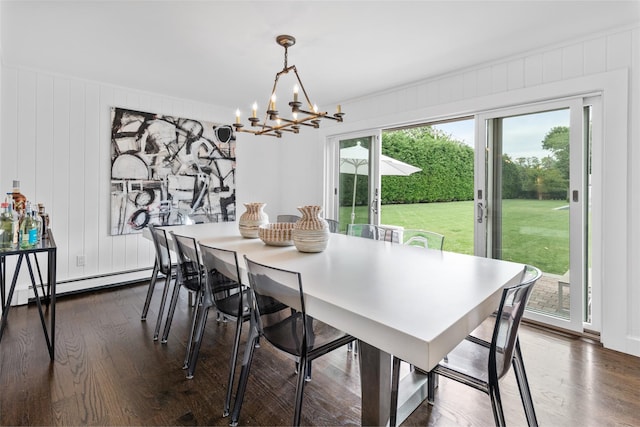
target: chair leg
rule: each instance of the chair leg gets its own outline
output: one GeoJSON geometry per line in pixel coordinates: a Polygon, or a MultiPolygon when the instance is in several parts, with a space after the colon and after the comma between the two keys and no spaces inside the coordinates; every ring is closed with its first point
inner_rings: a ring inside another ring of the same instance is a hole
{"type": "Polygon", "coordinates": [[[172,321],[176,307],[180,289],[181,287],[180,283],[176,282],[174,287],[172,296],[169,308],[161,341],[162,343],[166,343],[170,329],[172,321]]]}
{"type": "Polygon", "coordinates": [[[258,332],[255,326],[252,326],[250,336],[247,342],[243,359],[243,363],[239,379],[238,386],[230,423],[231,426],[237,426],[247,384],[255,346],[259,336],[258,332]]]}
{"type": "Polygon", "coordinates": [[[193,309],[191,327],[186,348],[186,352],[185,357],[183,364],[183,369],[187,369],[192,348],[194,340],[196,329],[197,320],[200,315],[200,311],[205,310],[205,303],[203,299],[203,294],[202,290],[196,293],[196,304],[193,309]]]}
{"type": "Polygon", "coordinates": [[[150,281],[142,313],[141,318],[142,321],[145,321],[147,316],[148,311],[154,290],[159,270],[159,267],[156,260],[154,264],[153,272],[150,281]]]}
{"type": "Polygon", "coordinates": [[[398,394],[399,384],[400,370],[400,366],[401,360],[393,355],[392,369],[391,390],[390,415],[389,423],[390,427],[395,427],[397,418],[398,394]]]}
{"type": "Polygon", "coordinates": [[[164,310],[169,289],[171,281],[171,275],[169,275],[165,278],[165,282],[160,304],[158,311],[158,313],[153,339],[155,341],[159,340],[158,339],[162,321],[162,317],[164,313],[164,310]]]}
{"type": "Polygon", "coordinates": [[[538,425],[537,419],[529,386],[519,343],[517,339],[515,347],[515,354],[512,362],[522,401],[529,427],[537,427],[538,425]]]}
{"type": "Polygon", "coordinates": [[[502,406],[498,383],[493,384],[489,383],[489,391],[495,423],[497,427],[505,427],[506,423],[502,406]]]}
{"type": "Polygon", "coordinates": [[[194,375],[197,362],[207,321],[210,305],[204,303],[200,310],[195,331],[191,352],[187,351],[184,365],[187,369],[187,379],[192,379],[194,375]]]}
{"type": "Polygon", "coordinates": [[[235,377],[235,369],[236,369],[239,346],[241,336],[243,320],[242,316],[238,316],[236,322],[236,330],[234,344],[231,355],[230,360],[230,366],[228,383],[227,387],[227,391],[223,413],[224,418],[229,415],[231,401],[233,390],[233,385],[235,377]]]}
{"type": "Polygon", "coordinates": [[[302,357],[300,360],[300,368],[298,374],[298,376],[296,388],[295,407],[293,423],[294,426],[299,426],[300,424],[302,407],[303,399],[304,388],[306,380],[306,374],[308,370],[308,362],[306,357],[302,357]]]}

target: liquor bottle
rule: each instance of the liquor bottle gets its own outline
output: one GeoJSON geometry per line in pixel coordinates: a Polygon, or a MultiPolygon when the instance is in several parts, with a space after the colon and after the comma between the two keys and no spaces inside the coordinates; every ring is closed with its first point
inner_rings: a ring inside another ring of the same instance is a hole
{"type": "Polygon", "coordinates": [[[43,204],[39,203],[38,206],[38,213],[41,219],[42,223],[42,232],[41,236],[42,238],[46,238],[47,237],[47,233],[50,225],[50,219],[48,213],[45,212],[45,208],[43,204]]]}
{"type": "Polygon", "coordinates": [[[13,199],[13,207],[14,211],[18,213],[21,220],[24,215],[26,206],[26,197],[21,193],[19,188],[20,186],[20,180],[13,180],[13,190],[11,194],[13,199]]]}
{"type": "Polygon", "coordinates": [[[5,200],[0,206],[2,208],[2,212],[0,214],[0,251],[10,249],[14,247],[13,234],[14,236],[14,220],[13,215],[9,207],[9,203],[5,200]]]}
{"type": "Polygon", "coordinates": [[[43,223],[42,219],[38,213],[35,208],[32,208],[31,213],[32,218],[35,224],[36,230],[36,242],[40,242],[41,240],[42,235],[43,223]]]}
{"type": "Polygon", "coordinates": [[[37,225],[36,221],[35,221],[31,212],[31,208],[29,202],[27,202],[25,210],[25,214],[21,223],[20,227],[20,231],[19,244],[21,249],[27,249],[32,248],[36,245],[38,241],[37,236],[38,232],[37,225]]]}

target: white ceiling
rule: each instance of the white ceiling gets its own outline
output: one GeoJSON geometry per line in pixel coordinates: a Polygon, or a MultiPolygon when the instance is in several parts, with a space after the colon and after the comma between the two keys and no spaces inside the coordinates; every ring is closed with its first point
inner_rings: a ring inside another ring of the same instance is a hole
{"type": "Polygon", "coordinates": [[[276,72],[282,69],[284,49],[274,42],[277,34],[292,34],[298,43],[289,50],[289,65],[295,65],[312,100],[322,107],[379,91],[608,30],[637,24],[640,20],[640,1],[255,1],[59,1],[1,0],[1,39],[3,63],[31,67],[101,82],[220,105],[234,110],[238,107],[246,109],[256,100],[266,104],[276,72]]]}

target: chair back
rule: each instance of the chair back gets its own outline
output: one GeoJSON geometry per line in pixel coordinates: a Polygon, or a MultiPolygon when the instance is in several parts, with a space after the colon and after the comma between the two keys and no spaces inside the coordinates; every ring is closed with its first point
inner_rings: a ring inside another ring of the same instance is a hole
{"type": "Polygon", "coordinates": [[[171,234],[175,244],[175,249],[177,256],[177,265],[178,279],[179,283],[192,290],[198,290],[203,286],[202,279],[202,271],[197,244],[195,238],[178,235],[172,231],[171,234]]]}
{"type": "Polygon", "coordinates": [[[329,231],[332,233],[339,233],[339,222],[335,220],[325,218],[325,220],[327,223],[329,227],[329,231]]]}
{"type": "Polygon", "coordinates": [[[268,266],[250,260],[245,256],[252,295],[258,328],[264,337],[276,347],[291,354],[300,355],[309,348],[307,341],[307,318],[305,308],[301,277],[299,273],[268,266]],[[283,322],[290,322],[290,327],[282,329],[283,322]]]}
{"type": "MultiPolygon", "coordinates": [[[[226,299],[231,295],[242,292],[242,288],[236,251],[232,251],[200,244],[199,247],[203,265],[206,271],[206,281],[207,293],[213,296],[213,299],[219,309],[224,309],[219,303],[226,299]]],[[[237,315],[238,310],[236,308],[232,314],[237,315]]]]}
{"type": "Polygon", "coordinates": [[[347,229],[347,235],[360,237],[372,239],[376,240],[380,240],[380,234],[381,232],[377,226],[372,224],[348,224],[347,229]]]}
{"type": "Polygon", "coordinates": [[[402,239],[402,235],[403,229],[386,227],[384,226],[378,226],[378,239],[381,240],[394,243],[401,243],[402,239]]]}
{"type": "Polygon", "coordinates": [[[534,285],[542,274],[540,270],[531,266],[525,266],[520,283],[504,289],[497,313],[489,354],[489,381],[496,381],[506,374],[511,366],[518,337],[518,329],[525,310],[526,305],[534,285]]]}
{"type": "Polygon", "coordinates": [[[156,261],[159,271],[166,276],[171,275],[171,264],[172,264],[168,241],[165,229],[158,228],[150,224],[148,227],[151,234],[155,249],[156,257],[156,261]]]}
{"type": "Polygon", "coordinates": [[[297,215],[288,215],[284,214],[282,215],[278,215],[277,218],[277,222],[280,223],[294,223],[298,221],[301,217],[297,215]]]}
{"type": "Polygon", "coordinates": [[[430,231],[418,229],[403,229],[403,244],[431,249],[443,250],[444,235],[430,231]]]}

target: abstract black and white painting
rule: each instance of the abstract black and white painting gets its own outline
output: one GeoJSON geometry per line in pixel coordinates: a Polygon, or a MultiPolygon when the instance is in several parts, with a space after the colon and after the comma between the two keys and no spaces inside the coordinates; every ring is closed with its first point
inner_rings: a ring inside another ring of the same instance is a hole
{"type": "Polygon", "coordinates": [[[119,108],[112,108],[111,115],[111,235],[120,235],[141,232],[148,224],[171,225],[235,220],[235,137],[231,126],[164,115],[135,111],[119,108]]]}

